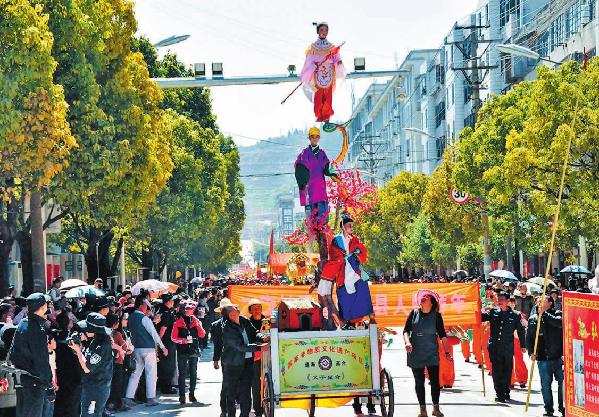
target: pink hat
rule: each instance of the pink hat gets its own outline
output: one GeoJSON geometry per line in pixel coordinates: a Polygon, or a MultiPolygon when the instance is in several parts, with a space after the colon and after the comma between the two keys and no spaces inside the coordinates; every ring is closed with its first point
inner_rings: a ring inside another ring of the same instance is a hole
{"type": "Polygon", "coordinates": [[[420,289],[416,294],[416,303],[419,304],[423,296],[429,295],[437,301],[437,304],[440,304],[439,300],[440,298],[438,293],[432,290],[428,289],[420,289]]]}

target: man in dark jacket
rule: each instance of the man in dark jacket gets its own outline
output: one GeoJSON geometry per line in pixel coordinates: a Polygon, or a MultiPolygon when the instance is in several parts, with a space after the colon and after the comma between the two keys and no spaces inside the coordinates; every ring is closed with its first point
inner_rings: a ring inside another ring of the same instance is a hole
{"type": "Polygon", "coordinates": [[[20,376],[21,386],[16,389],[17,396],[16,417],[38,417],[43,415],[45,405],[47,406],[49,396],[53,396],[52,372],[50,368],[45,316],[49,297],[40,293],[32,293],[27,299],[28,317],[20,322],[15,334],[9,357],[15,368],[25,372],[20,376]]]}
{"type": "Polygon", "coordinates": [[[562,321],[562,312],[555,308],[554,300],[551,296],[547,295],[544,300],[540,298],[538,305],[539,315],[532,315],[529,319],[526,337],[526,346],[531,359],[537,361],[541,382],[541,388],[545,409],[544,416],[553,416],[554,409],[553,396],[551,386],[554,378],[558,386],[558,408],[561,414],[564,415],[563,392],[563,382],[564,378],[563,369],[563,344],[562,321]],[[534,347],[536,334],[538,325],[540,325],[536,357],[534,354],[534,347]],[[539,316],[541,317],[539,324],[539,316]]]}
{"type": "MultiPolygon", "coordinates": [[[[214,369],[218,370],[220,368],[220,363],[222,354],[223,346],[222,338],[223,324],[223,317],[213,322],[211,326],[211,338],[213,342],[214,347],[213,356],[213,363],[214,369]]],[[[220,417],[226,417],[227,410],[226,407],[226,391],[224,387],[225,386],[221,386],[220,399],[220,403],[221,413],[220,417]]],[[[219,313],[221,312],[220,307],[216,307],[216,311],[219,313]]],[[[224,378],[224,372],[223,374],[223,380],[224,378]]]]}
{"type": "Polygon", "coordinates": [[[238,396],[241,412],[240,417],[248,417],[251,409],[251,391],[253,371],[253,352],[261,350],[261,344],[254,343],[259,340],[258,333],[247,318],[241,316],[238,307],[229,302],[221,303],[221,312],[223,316],[222,338],[223,348],[221,359],[223,368],[223,385],[226,390],[226,403],[227,417],[235,417],[235,401],[238,396]]]}
{"type": "MultiPolygon", "coordinates": [[[[509,296],[506,292],[501,291],[498,295],[498,307],[492,309],[485,313],[482,313],[482,321],[488,321],[490,324],[490,335],[488,345],[489,356],[492,366],[492,377],[496,394],[496,401],[502,403],[510,399],[510,385],[513,367],[514,345],[514,331],[517,331],[518,337],[524,347],[525,331],[522,324],[520,314],[515,312],[508,306],[509,296]]],[[[522,353],[526,352],[526,348],[522,347],[522,353]]]]}

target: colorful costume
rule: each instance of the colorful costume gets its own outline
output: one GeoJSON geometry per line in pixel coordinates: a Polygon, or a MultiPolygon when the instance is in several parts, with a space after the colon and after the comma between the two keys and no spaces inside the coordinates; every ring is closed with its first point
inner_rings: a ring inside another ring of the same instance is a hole
{"type": "Polygon", "coordinates": [[[328,122],[334,113],[332,106],[332,100],[337,78],[344,78],[346,74],[339,52],[339,47],[335,47],[326,39],[319,38],[307,49],[305,63],[300,75],[301,80],[304,86],[304,91],[306,95],[314,104],[314,112],[318,122],[328,122]]]}
{"type": "MultiPolygon", "coordinates": [[[[300,204],[305,207],[306,215],[308,221],[310,225],[310,233],[315,232],[319,248],[321,262],[319,262],[319,271],[323,262],[327,259],[328,251],[327,237],[323,231],[328,226],[329,210],[325,176],[337,176],[326,153],[318,146],[309,145],[298,155],[294,166],[295,170],[295,175],[299,190],[300,198],[300,204]]],[[[316,135],[320,136],[320,130],[314,127],[309,130],[309,136],[316,135]]]]}
{"type": "Polygon", "coordinates": [[[362,268],[367,259],[367,250],[358,237],[352,235],[348,242],[342,233],[334,237],[329,248],[329,260],[324,264],[321,279],[335,282],[337,286],[337,296],[341,318],[346,321],[356,321],[373,313],[373,307],[367,282],[368,276],[362,268]]]}

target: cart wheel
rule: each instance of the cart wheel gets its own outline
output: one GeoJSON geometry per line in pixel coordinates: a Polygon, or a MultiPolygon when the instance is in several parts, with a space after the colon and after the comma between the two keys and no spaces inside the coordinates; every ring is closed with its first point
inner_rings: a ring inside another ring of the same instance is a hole
{"type": "Polygon", "coordinates": [[[274,417],[274,413],[275,405],[273,384],[270,376],[267,372],[264,376],[263,398],[262,401],[264,416],[267,417],[274,417]]]}
{"type": "Polygon", "coordinates": [[[312,394],[310,398],[310,406],[308,410],[308,415],[309,417],[313,417],[315,416],[316,400],[316,395],[314,394],[312,394]]]}
{"type": "Polygon", "coordinates": [[[393,417],[394,411],[394,390],[392,377],[386,369],[381,370],[381,405],[380,403],[382,417],[393,417]]]}

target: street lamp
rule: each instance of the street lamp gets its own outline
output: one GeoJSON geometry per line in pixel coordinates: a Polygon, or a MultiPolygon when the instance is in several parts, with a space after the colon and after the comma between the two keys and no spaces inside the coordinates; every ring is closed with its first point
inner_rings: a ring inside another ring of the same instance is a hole
{"type": "Polygon", "coordinates": [[[153,45],[153,46],[157,48],[169,46],[182,42],[186,40],[191,36],[189,35],[173,35],[158,42],[153,45]]]}
{"type": "Polygon", "coordinates": [[[540,54],[530,49],[520,45],[514,44],[500,44],[495,46],[497,50],[505,54],[522,57],[534,60],[539,60],[548,62],[552,63],[556,65],[560,65],[561,63],[551,60],[547,58],[541,57],[540,54]]]}

